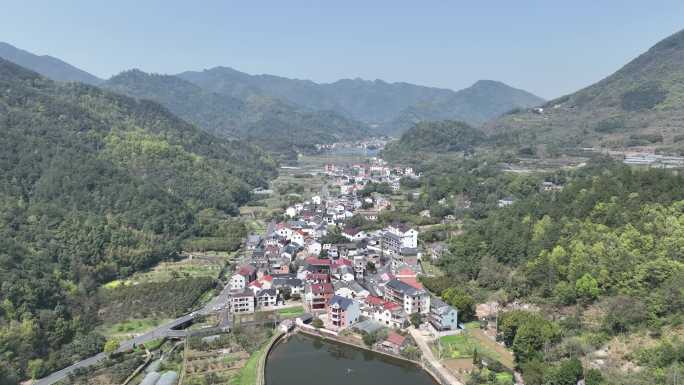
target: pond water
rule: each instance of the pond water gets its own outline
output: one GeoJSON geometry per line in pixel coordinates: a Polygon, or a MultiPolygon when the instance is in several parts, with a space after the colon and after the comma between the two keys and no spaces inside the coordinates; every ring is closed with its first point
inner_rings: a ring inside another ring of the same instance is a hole
{"type": "Polygon", "coordinates": [[[293,336],[277,345],[269,355],[266,366],[266,385],[416,385],[433,385],[437,384],[429,375],[416,365],[365,350],[327,341],[299,333],[293,336]]]}

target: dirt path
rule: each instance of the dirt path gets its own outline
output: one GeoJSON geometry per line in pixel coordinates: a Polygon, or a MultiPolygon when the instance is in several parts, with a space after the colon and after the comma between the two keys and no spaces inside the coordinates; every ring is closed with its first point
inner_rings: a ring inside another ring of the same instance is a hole
{"type": "Polygon", "coordinates": [[[409,327],[409,332],[418,345],[422,352],[423,359],[429,362],[433,368],[434,368],[439,372],[440,376],[448,381],[448,385],[463,385],[446,367],[445,368],[437,358],[435,358],[428,344],[430,338],[424,335],[421,331],[417,330],[413,327],[409,327]]]}

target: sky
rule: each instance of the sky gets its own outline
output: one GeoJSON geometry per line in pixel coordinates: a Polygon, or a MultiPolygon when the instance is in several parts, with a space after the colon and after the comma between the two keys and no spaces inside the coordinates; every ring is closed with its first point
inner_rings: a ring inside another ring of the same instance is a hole
{"type": "Polygon", "coordinates": [[[37,54],[49,54],[103,78],[134,67],[149,72],[170,74],[225,65],[252,74],[264,73],[328,83],[343,78],[381,79],[392,82],[400,81],[459,90],[481,79],[498,80],[546,98],[552,98],[576,91],[610,74],[660,40],[684,28],[684,0],[615,0],[533,1],[529,0],[449,1],[424,0],[324,1],[273,0],[231,1],[120,0],[112,1],[73,0],[3,0],[0,9],[0,40],[37,54]]]}

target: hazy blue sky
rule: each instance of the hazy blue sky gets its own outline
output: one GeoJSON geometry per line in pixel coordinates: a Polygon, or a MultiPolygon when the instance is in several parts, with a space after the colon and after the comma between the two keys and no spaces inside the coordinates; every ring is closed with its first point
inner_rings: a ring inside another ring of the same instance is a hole
{"type": "Polygon", "coordinates": [[[174,73],[223,65],[250,73],[268,73],[325,82],[354,77],[400,81],[457,89],[465,87],[480,79],[497,79],[548,98],[574,91],[611,73],[661,39],[684,28],[684,0],[621,0],[527,1],[523,0],[457,1],[303,1],[289,0],[267,1],[177,1],[171,0],[59,1],[5,0],[1,6],[0,40],[36,53],[53,55],[101,77],[108,77],[125,69],[136,68],[151,72],[174,73]]]}

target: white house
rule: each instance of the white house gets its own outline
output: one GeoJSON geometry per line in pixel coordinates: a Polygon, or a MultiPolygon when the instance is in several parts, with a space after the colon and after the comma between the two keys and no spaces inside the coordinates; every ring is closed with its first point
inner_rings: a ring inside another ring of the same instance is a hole
{"type": "Polygon", "coordinates": [[[236,290],[234,291],[244,290],[247,284],[245,276],[237,273],[232,275],[229,284],[230,290],[236,290]]]}
{"type": "Polygon", "coordinates": [[[401,248],[417,248],[418,231],[408,226],[404,223],[396,223],[398,224],[393,224],[388,227],[388,231],[400,237],[401,239],[401,248]]]}
{"type": "Polygon", "coordinates": [[[312,255],[318,255],[320,254],[322,249],[322,245],[317,241],[312,241],[308,243],[306,247],[308,253],[312,255]]]}
{"type": "Polygon", "coordinates": [[[288,217],[293,218],[297,215],[297,211],[294,206],[293,208],[292,206],[290,207],[288,207],[285,211],[285,213],[288,217]]]}
{"type": "Polygon", "coordinates": [[[305,242],[305,234],[302,230],[298,230],[294,232],[293,231],[291,238],[291,242],[297,244],[301,246],[304,246],[305,242]]]}

